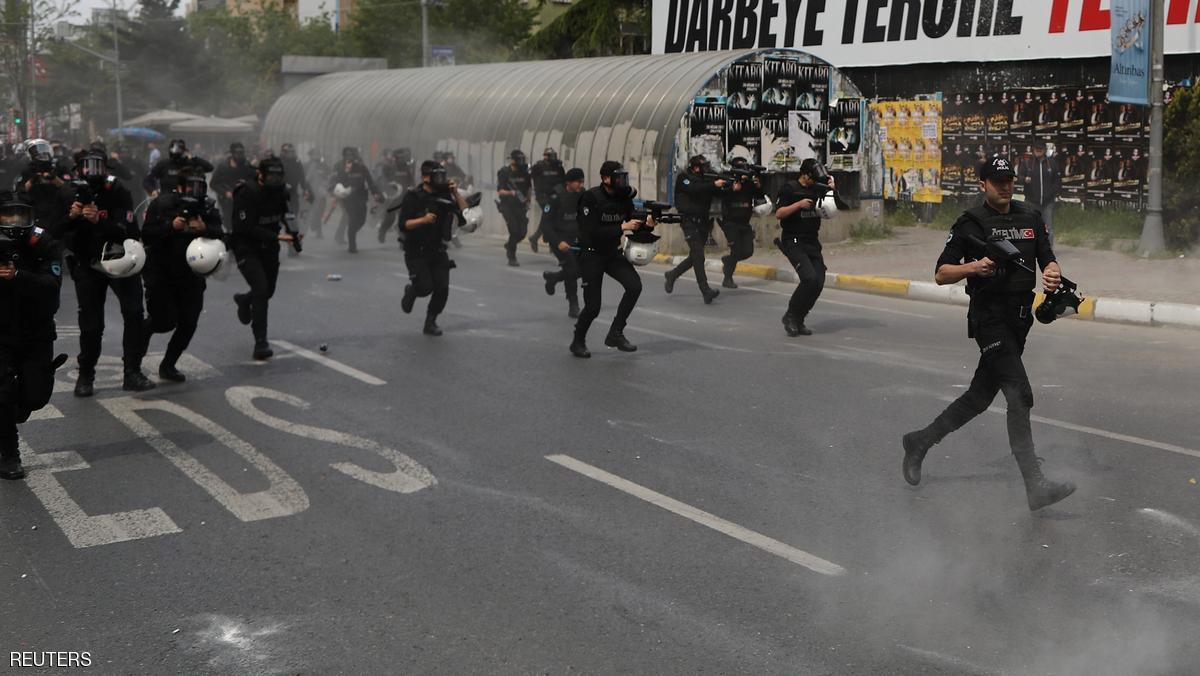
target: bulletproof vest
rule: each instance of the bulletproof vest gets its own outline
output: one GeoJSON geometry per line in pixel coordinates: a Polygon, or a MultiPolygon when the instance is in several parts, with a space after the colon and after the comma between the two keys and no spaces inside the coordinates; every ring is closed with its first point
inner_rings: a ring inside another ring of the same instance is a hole
{"type": "Polygon", "coordinates": [[[694,173],[689,172],[679,175],[675,188],[675,205],[678,212],[684,216],[699,217],[707,217],[711,206],[713,196],[710,190],[710,182],[694,173]]]}
{"type": "Polygon", "coordinates": [[[725,221],[739,224],[748,222],[752,218],[756,190],[749,189],[744,185],[741,191],[728,191],[722,195],[722,214],[725,221]]]}
{"type": "MultiPolygon", "coordinates": [[[[1042,222],[1037,212],[1021,203],[1013,201],[1009,213],[1001,214],[983,204],[966,211],[955,229],[964,228],[960,234],[970,233],[985,241],[991,238],[1008,240],[1019,250],[1026,266],[1037,270],[1037,234],[1042,222]]],[[[1001,263],[997,260],[997,275],[992,278],[968,277],[968,293],[972,295],[977,292],[988,294],[1027,293],[1033,291],[1037,281],[1035,275],[1013,263],[1001,263]]],[[[986,253],[968,241],[967,249],[975,260],[985,257],[986,253]]]]}
{"type": "MultiPolygon", "coordinates": [[[[504,167],[502,170],[503,174],[501,183],[497,188],[508,190],[514,190],[525,195],[530,187],[530,177],[528,171],[518,171],[514,170],[510,167],[504,167]]],[[[521,199],[508,196],[504,196],[508,199],[521,199]]]]}
{"type": "Polygon", "coordinates": [[[564,223],[569,223],[574,227],[577,221],[579,202],[584,192],[570,192],[565,190],[557,194],[560,207],[559,214],[559,220],[564,223]]]}
{"type": "Polygon", "coordinates": [[[621,234],[614,237],[596,237],[590,224],[597,222],[602,227],[619,227],[633,211],[632,200],[628,198],[620,199],[607,194],[603,186],[598,186],[589,190],[584,194],[590,194],[593,201],[587,205],[583,204],[583,198],[581,193],[578,215],[580,219],[580,244],[601,253],[615,252],[620,246],[621,234]],[[594,209],[599,213],[586,213],[584,210],[594,209]]]}
{"type": "Polygon", "coordinates": [[[540,195],[544,195],[548,194],[557,186],[565,182],[565,174],[562,163],[558,161],[552,162],[543,161],[539,162],[538,175],[534,180],[534,187],[536,192],[540,195]]]}
{"type": "MultiPolygon", "coordinates": [[[[821,219],[814,207],[813,209],[802,209],[781,220],[782,234],[785,238],[791,237],[813,241],[817,240],[821,224],[821,219]]],[[[824,197],[827,189],[820,185],[803,186],[797,184],[793,189],[798,202],[809,198],[815,202],[824,197]]]]}

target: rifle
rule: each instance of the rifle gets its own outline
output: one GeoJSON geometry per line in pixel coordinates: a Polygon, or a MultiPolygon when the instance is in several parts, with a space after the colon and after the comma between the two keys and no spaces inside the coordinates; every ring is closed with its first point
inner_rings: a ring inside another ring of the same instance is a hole
{"type": "Polygon", "coordinates": [[[294,226],[296,219],[296,214],[289,209],[284,215],[282,222],[282,226],[285,232],[293,238],[290,243],[295,253],[298,254],[302,252],[302,242],[303,234],[298,231],[294,226]]]}
{"type": "MultiPolygon", "coordinates": [[[[1034,315],[1041,323],[1049,324],[1058,318],[1077,313],[1079,304],[1085,299],[1077,292],[1078,285],[1064,276],[1060,276],[1060,286],[1056,290],[1046,293],[1044,301],[1035,310],[1034,315]]],[[[1017,247],[1005,238],[993,237],[985,241],[972,234],[967,234],[966,238],[971,244],[985,252],[986,257],[998,262],[1011,263],[1037,276],[1038,272],[1027,264],[1017,247]]]]}
{"type": "Polygon", "coordinates": [[[753,179],[758,178],[767,173],[767,168],[761,165],[747,164],[731,167],[729,171],[724,172],[705,173],[701,175],[708,180],[722,180],[732,183],[750,183],[753,179]]]}
{"type": "Polygon", "coordinates": [[[642,201],[641,208],[634,211],[631,217],[634,220],[645,221],[648,217],[652,217],[656,223],[669,224],[677,224],[682,223],[682,216],[677,213],[664,213],[674,208],[672,204],[661,202],[646,200],[642,201]]]}

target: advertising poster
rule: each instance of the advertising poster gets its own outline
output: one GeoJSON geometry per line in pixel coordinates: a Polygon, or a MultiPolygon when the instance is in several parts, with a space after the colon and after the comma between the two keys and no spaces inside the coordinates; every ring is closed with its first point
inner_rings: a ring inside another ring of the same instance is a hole
{"type": "Polygon", "coordinates": [[[892,101],[872,103],[871,110],[880,124],[883,141],[885,178],[884,197],[890,199],[910,199],[915,202],[942,202],[941,177],[941,104],[937,101],[892,101]]]}
{"type": "Polygon", "coordinates": [[[988,104],[985,124],[987,137],[992,140],[1008,140],[1010,132],[1010,112],[1014,98],[1007,91],[991,95],[988,104]]]}
{"type": "Polygon", "coordinates": [[[788,137],[788,119],[764,118],[761,122],[761,136],[760,149],[762,164],[772,171],[795,171],[799,169],[800,161],[796,158],[788,137]]]}
{"type": "Polygon", "coordinates": [[[1033,92],[1036,103],[1036,112],[1034,118],[1034,138],[1039,141],[1050,143],[1058,142],[1059,121],[1061,113],[1060,99],[1057,91],[1050,90],[1033,92]]]}
{"type": "Polygon", "coordinates": [[[1143,128],[1148,117],[1146,108],[1128,103],[1115,104],[1115,109],[1113,113],[1113,138],[1116,143],[1123,144],[1135,144],[1141,141],[1143,137],[1143,128]]]}
{"type": "Polygon", "coordinates": [[[721,97],[709,97],[707,101],[693,103],[690,120],[690,142],[689,155],[703,154],[711,158],[718,158],[722,156],[726,145],[725,139],[726,125],[726,101],[721,97]]]}
{"type": "Polygon", "coordinates": [[[750,164],[761,164],[760,157],[762,126],[762,119],[729,119],[727,125],[727,135],[726,164],[735,157],[745,158],[750,164]]]}
{"type": "Polygon", "coordinates": [[[985,93],[980,93],[965,100],[962,109],[962,136],[965,142],[972,143],[983,143],[986,137],[986,117],[989,106],[989,96],[985,93]]]}
{"type": "Polygon", "coordinates": [[[826,65],[803,64],[798,66],[798,71],[796,81],[796,90],[795,110],[822,111],[826,110],[829,98],[830,78],[831,74],[830,67],[826,65]]]}
{"type": "Polygon", "coordinates": [[[943,138],[948,142],[958,142],[963,129],[962,110],[964,99],[963,94],[959,93],[951,97],[947,97],[943,106],[943,138]]]}
{"type": "Polygon", "coordinates": [[[796,60],[787,59],[765,58],[762,64],[763,83],[762,100],[759,109],[763,117],[786,120],[788,112],[795,109],[800,64],[796,60]]]}
{"type": "Polygon", "coordinates": [[[1113,135],[1113,125],[1110,105],[1107,98],[1107,90],[1103,87],[1089,89],[1089,107],[1086,119],[1085,133],[1086,137],[1085,141],[1092,145],[1099,145],[1111,142],[1113,135]]]}
{"type": "Polygon", "coordinates": [[[1154,29],[1149,20],[1151,16],[1151,0],[1111,0],[1111,63],[1108,92],[1110,101],[1114,103],[1126,103],[1139,106],[1149,106],[1151,62],[1151,33],[1154,29]]]}
{"type": "Polygon", "coordinates": [[[1011,138],[1016,141],[1028,141],[1032,139],[1034,115],[1036,106],[1033,97],[1033,93],[1027,89],[1019,92],[1010,99],[1009,124],[1009,133],[1011,138]]]}
{"type": "Polygon", "coordinates": [[[1093,201],[1106,201],[1112,198],[1113,178],[1116,167],[1112,147],[1108,145],[1087,147],[1090,158],[1090,163],[1085,184],[1087,199],[1093,201]]]}
{"type": "Polygon", "coordinates": [[[1087,177],[1090,171],[1090,163],[1086,145],[1078,144],[1065,144],[1060,152],[1055,155],[1059,158],[1062,191],[1061,195],[1064,200],[1076,202],[1082,202],[1085,194],[1087,177]]]}
{"type": "Polygon", "coordinates": [[[860,171],[860,150],[862,146],[862,100],[857,98],[841,99],[830,111],[829,134],[829,144],[830,162],[833,168],[842,171],[860,171]]]}
{"type": "Polygon", "coordinates": [[[735,63],[729,66],[726,77],[728,100],[728,116],[730,120],[758,117],[762,96],[762,64],[757,62],[735,63]]]}
{"type": "Polygon", "coordinates": [[[1059,132],[1059,141],[1063,143],[1076,143],[1084,140],[1085,132],[1085,117],[1090,109],[1090,105],[1086,95],[1082,89],[1063,91],[1062,96],[1059,132]]]}
{"type": "Polygon", "coordinates": [[[948,196],[965,195],[970,193],[964,192],[963,177],[964,164],[969,159],[964,151],[961,143],[947,144],[942,145],[942,159],[941,180],[942,194],[948,196]]]}
{"type": "Polygon", "coordinates": [[[1133,204],[1140,203],[1146,176],[1140,148],[1124,146],[1114,148],[1116,168],[1112,178],[1112,193],[1113,199],[1123,202],[1133,204]]]}
{"type": "Polygon", "coordinates": [[[788,143],[792,148],[795,158],[801,162],[809,158],[817,158],[822,164],[826,163],[825,152],[827,131],[823,122],[820,111],[791,111],[788,116],[788,143]]]}

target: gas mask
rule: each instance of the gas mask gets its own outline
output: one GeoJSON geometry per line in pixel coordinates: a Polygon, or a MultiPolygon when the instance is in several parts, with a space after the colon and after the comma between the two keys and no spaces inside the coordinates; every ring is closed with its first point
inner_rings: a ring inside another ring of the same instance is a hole
{"type": "Polygon", "coordinates": [[[99,190],[103,188],[107,177],[107,170],[105,158],[101,155],[97,154],[88,154],[81,159],[79,166],[79,174],[89,185],[94,190],[99,190]]]}
{"type": "Polygon", "coordinates": [[[611,174],[610,182],[609,186],[614,196],[620,199],[631,199],[635,193],[634,189],[630,186],[628,172],[622,169],[615,171],[611,174]]]}
{"type": "Polygon", "coordinates": [[[181,140],[174,140],[169,144],[168,153],[169,157],[176,160],[183,158],[187,149],[185,143],[181,140]]]}
{"type": "Polygon", "coordinates": [[[439,168],[430,171],[427,175],[429,178],[429,187],[432,192],[438,194],[448,194],[450,191],[450,183],[444,168],[439,168]]]}

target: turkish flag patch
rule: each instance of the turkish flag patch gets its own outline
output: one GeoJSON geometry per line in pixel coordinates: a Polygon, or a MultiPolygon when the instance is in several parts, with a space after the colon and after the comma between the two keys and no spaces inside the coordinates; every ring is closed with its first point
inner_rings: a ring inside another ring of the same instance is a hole
{"type": "Polygon", "coordinates": [[[1022,237],[1025,239],[1035,239],[1035,230],[1031,228],[1027,228],[1022,230],[1022,237]]]}

